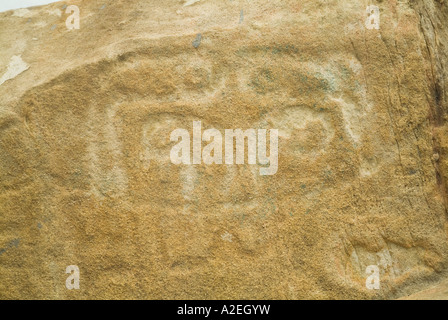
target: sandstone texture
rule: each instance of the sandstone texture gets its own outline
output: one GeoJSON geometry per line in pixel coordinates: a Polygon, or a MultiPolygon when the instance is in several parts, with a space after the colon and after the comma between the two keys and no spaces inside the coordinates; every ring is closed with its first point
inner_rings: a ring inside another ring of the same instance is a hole
{"type": "Polygon", "coordinates": [[[425,289],[416,293],[400,298],[400,300],[448,300],[448,280],[445,279],[445,280],[441,282],[436,285],[432,285],[425,289]]]}
{"type": "Polygon", "coordinates": [[[443,285],[448,265],[448,70],[448,3],[438,0],[392,0],[370,1],[340,0],[221,0],[181,1],[77,0],[0,13],[0,299],[342,299],[447,298],[432,287],[443,285]],[[259,165],[174,165],[170,160],[170,133],[179,127],[191,131],[193,121],[201,121],[203,129],[279,129],[278,173],[265,176],[259,175],[259,165]],[[80,267],[80,290],[66,290],[66,266],[80,267]],[[66,8],[72,4],[80,8],[80,29],[68,30],[66,8]],[[379,290],[366,288],[367,266],[378,266],[381,286],[379,290]],[[368,5],[380,8],[380,29],[366,27],[368,5]]]}

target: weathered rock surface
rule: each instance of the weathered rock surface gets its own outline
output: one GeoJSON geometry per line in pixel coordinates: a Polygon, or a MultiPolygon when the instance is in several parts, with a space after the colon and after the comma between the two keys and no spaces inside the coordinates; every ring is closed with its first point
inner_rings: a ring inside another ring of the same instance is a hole
{"type": "Polygon", "coordinates": [[[405,297],[400,298],[400,300],[448,300],[448,280],[446,279],[442,281],[436,285],[429,286],[429,287],[423,290],[405,297]]]}
{"type": "Polygon", "coordinates": [[[335,0],[274,1],[225,1],[203,0],[184,7],[184,1],[75,1],[0,13],[0,241],[0,299],[75,299],[94,298],[251,299],[396,298],[411,294],[443,279],[448,264],[447,183],[448,175],[447,76],[448,4],[434,0],[374,1],[381,11],[380,29],[365,28],[367,1],[335,0]],[[170,160],[170,134],[176,127],[191,130],[193,121],[202,121],[203,129],[258,128],[279,129],[279,171],[273,176],[259,176],[259,165],[173,165],[170,160]],[[65,5],[77,5],[82,13],[80,30],[67,30],[65,5]],[[66,290],[66,266],[77,265],[80,270],[80,290],[66,290]],[[381,285],[379,291],[366,289],[366,266],[379,266],[381,285]]]}

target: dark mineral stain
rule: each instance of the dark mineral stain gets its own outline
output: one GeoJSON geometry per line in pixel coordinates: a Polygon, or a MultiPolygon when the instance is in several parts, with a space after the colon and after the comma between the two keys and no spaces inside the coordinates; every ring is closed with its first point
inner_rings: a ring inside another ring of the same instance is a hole
{"type": "Polygon", "coordinates": [[[1,255],[9,249],[13,247],[17,248],[18,247],[20,243],[20,239],[14,239],[8,243],[7,247],[0,249],[0,255],[1,255]]]}
{"type": "Polygon", "coordinates": [[[202,36],[199,32],[199,34],[197,34],[196,38],[192,43],[192,44],[194,48],[198,48],[199,47],[201,43],[202,36]]]}

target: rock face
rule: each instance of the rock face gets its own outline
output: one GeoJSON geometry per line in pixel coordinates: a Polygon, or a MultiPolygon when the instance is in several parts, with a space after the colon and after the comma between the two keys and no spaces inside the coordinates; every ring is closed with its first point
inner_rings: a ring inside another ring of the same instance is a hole
{"type": "Polygon", "coordinates": [[[0,13],[0,260],[0,299],[38,299],[133,298],[156,299],[322,299],[326,298],[387,299],[408,295],[440,280],[448,266],[447,182],[448,178],[447,72],[448,6],[442,0],[374,1],[380,13],[379,28],[366,24],[368,1],[341,0],[267,1],[173,1],[74,1],[0,13]],[[204,129],[279,129],[278,170],[274,175],[259,175],[260,164],[172,164],[170,134],[181,127],[192,133],[193,121],[200,121],[204,129]],[[80,267],[80,290],[66,290],[66,266],[80,267]],[[69,30],[66,25],[69,4],[80,8],[80,29],[69,30]],[[380,289],[367,288],[368,266],[378,267],[380,289]]]}

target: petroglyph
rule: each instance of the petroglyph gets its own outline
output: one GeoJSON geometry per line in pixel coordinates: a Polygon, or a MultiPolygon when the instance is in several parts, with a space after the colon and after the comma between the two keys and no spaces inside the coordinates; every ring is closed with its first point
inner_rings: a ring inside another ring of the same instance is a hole
{"type": "Polygon", "coordinates": [[[91,190],[98,197],[123,195],[127,188],[127,176],[121,165],[123,161],[122,147],[117,135],[115,118],[116,108],[115,106],[105,108],[104,114],[99,114],[98,110],[92,106],[89,111],[88,115],[90,131],[86,157],[86,161],[90,166],[89,171],[91,190]],[[99,118],[102,120],[100,133],[94,133],[93,128],[97,126],[99,118]]]}
{"type": "Polygon", "coordinates": [[[446,28],[434,22],[448,21],[440,3],[423,0],[414,1],[412,7],[392,2],[380,2],[381,29],[365,29],[366,6],[363,2],[327,1],[324,7],[320,1],[252,1],[247,8],[236,2],[203,1],[183,7],[184,1],[114,1],[106,3],[80,1],[81,27],[69,33],[64,26],[66,14],[59,15],[60,3],[24,11],[0,13],[2,80],[13,79],[0,86],[0,178],[0,224],[4,226],[2,251],[11,239],[22,239],[19,245],[0,255],[0,298],[48,298],[251,299],[312,299],[393,298],[411,291],[442,274],[447,265],[446,216],[446,169],[445,58],[446,28]],[[249,161],[246,145],[244,161],[221,164],[193,161],[193,121],[201,121],[203,131],[215,128],[225,138],[225,129],[279,130],[277,173],[260,176],[261,161],[249,161]],[[169,154],[176,142],[170,141],[171,131],[181,128],[189,131],[190,165],[173,164],[169,154]],[[56,273],[77,262],[87,280],[78,292],[65,290],[56,273]],[[379,291],[366,289],[366,267],[377,265],[382,283],[379,291]],[[10,71],[8,67],[12,56],[17,57],[10,71]]]}

